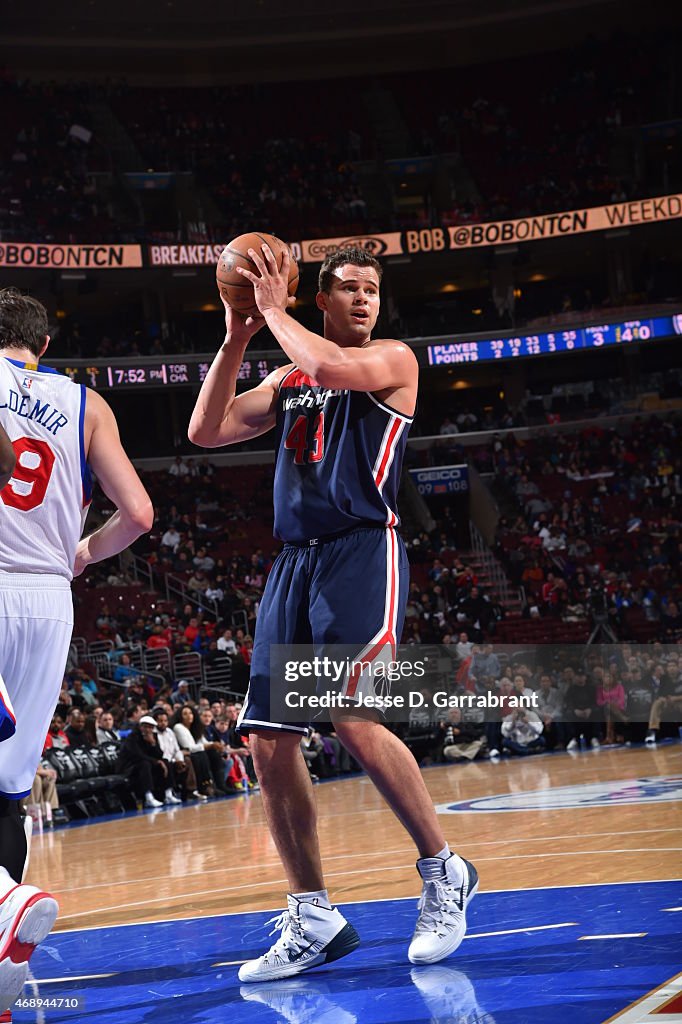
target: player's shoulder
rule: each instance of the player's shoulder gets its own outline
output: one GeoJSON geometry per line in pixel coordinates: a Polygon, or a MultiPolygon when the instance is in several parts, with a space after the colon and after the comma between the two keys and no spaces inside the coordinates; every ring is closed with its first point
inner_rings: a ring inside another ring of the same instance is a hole
{"type": "Polygon", "coordinates": [[[375,348],[380,348],[408,362],[412,362],[416,367],[417,363],[417,358],[412,348],[404,341],[397,339],[385,338],[383,339],[372,339],[368,347],[375,348]]]}
{"type": "Polygon", "coordinates": [[[272,371],[266,380],[270,383],[274,390],[278,391],[284,379],[296,368],[296,363],[290,362],[272,371]]]}
{"type": "Polygon", "coordinates": [[[104,418],[109,418],[114,416],[110,406],[102,396],[98,392],[91,388],[85,386],[85,413],[86,419],[89,423],[93,424],[100,421],[104,418]]]}

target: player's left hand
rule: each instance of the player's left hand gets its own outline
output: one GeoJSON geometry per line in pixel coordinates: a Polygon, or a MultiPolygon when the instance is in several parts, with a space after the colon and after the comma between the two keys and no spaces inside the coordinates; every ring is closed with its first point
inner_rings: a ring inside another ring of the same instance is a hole
{"type": "Polygon", "coordinates": [[[284,250],[281,269],[278,270],[274,254],[268,244],[264,242],[260,255],[255,249],[249,249],[248,253],[259,271],[259,276],[241,267],[236,268],[240,274],[252,283],[256,302],[261,314],[265,315],[266,311],[273,308],[283,310],[295,302],[294,298],[288,296],[288,284],[290,264],[290,256],[288,250],[284,250]]]}
{"type": "Polygon", "coordinates": [[[80,575],[91,562],[88,544],[88,538],[84,538],[79,541],[76,549],[76,553],[73,571],[74,578],[80,575]]]}

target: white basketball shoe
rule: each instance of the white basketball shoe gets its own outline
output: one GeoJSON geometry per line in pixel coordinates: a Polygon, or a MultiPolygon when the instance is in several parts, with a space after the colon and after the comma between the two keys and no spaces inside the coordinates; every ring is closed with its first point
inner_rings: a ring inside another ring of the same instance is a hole
{"type": "Polygon", "coordinates": [[[420,859],[416,864],[423,881],[422,893],[418,906],[419,914],[414,934],[408,950],[408,959],[415,964],[435,963],[448,956],[458,948],[466,932],[466,908],[478,890],[478,875],[474,865],[453,853],[446,861],[437,857],[420,859]]]}
{"type": "Polygon", "coordinates": [[[240,968],[238,974],[240,982],[260,982],[290,977],[317,966],[331,962],[352,952],[359,944],[359,937],[353,926],[346,921],[337,908],[328,909],[313,903],[301,902],[289,893],[287,897],[288,909],[267,923],[275,925],[270,934],[281,931],[280,937],[263,956],[246,962],[240,968]]]}
{"type": "Polygon", "coordinates": [[[21,884],[12,886],[0,900],[0,1013],[9,1010],[21,993],[27,978],[29,961],[37,945],[44,940],[52,928],[58,913],[58,902],[51,896],[33,886],[21,884]]]}

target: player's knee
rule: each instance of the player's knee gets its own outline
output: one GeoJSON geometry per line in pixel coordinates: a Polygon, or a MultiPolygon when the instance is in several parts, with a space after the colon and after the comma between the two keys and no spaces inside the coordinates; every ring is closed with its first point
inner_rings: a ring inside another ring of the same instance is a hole
{"type": "Polygon", "coordinates": [[[260,781],[266,780],[282,771],[284,765],[300,755],[300,735],[286,732],[258,731],[251,731],[249,739],[249,746],[253,759],[255,769],[260,781]]]}
{"type": "Polygon", "coordinates": [[[372,719],[364,719],[339,717],[334,719],[334,728],[340,741],[353,756],[357,756],[358,752],[367,746],[369,734],[375,735],[377,729],[383,728],[380,723],[372,719]]]}

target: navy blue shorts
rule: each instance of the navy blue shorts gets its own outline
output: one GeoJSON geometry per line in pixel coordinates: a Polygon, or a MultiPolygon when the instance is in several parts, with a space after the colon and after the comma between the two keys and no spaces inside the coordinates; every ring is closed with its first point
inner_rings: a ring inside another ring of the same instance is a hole
{"type": "MultiPolygon", "coordinates": [[[[409,582],[409,566],[403,539],[391,528],[362,528],[306,546],[286,545],[273,564],[259,608],[252,656],[249,689],[237,724],[245,733],[254,728],[266,728],[305,734],[309,720],[295,723],[273,721],[270,712],[271,665],[270,645],[312,645],[316,650],[341,645],[352,647],[358,660],[371,661],[391,647],[394,655],[402,633],[409,582]]],[[[340,685],[340,691],[352,697],[358,681],[350,675],[340,685]]],[[[284,678],[272,681],[285,692],[287,685],[284,678]]]]}

